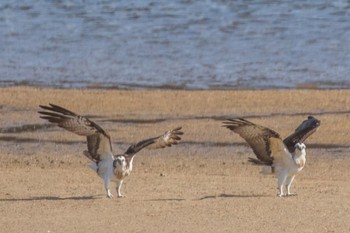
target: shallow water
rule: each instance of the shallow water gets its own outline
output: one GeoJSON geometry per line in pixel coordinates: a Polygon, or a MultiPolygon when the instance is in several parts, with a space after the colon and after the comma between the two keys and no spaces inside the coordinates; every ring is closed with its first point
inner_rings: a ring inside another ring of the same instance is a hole
{"type": "Polygon", "coordinates": [[[259,89],[282,88],[350,88],[349,68],[350,64],[350,1],[315,1],[311,0],[277,1],[262,0],[258,1],[200,0],[148,1],[144,0],[128,1],[114,1],[110,0],[98,1],[47,1],[41,0],[11,1],[0,1],[0,86],[23,85],[46,86],[70,88],[105,88],[140,89],[166,88],[193,89],[259,89]]]}

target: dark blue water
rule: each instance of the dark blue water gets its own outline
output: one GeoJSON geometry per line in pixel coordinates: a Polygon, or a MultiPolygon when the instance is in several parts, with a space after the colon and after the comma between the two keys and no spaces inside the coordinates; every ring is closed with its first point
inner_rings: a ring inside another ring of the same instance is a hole
{"type": "Polygon", "coordinates": [[[138,89],[165,88],[196,89],[258,89],[281,88],[350,88],[350,2],[342,0],[337,1],[315,0],[275,1],[264,0],[256,1],[203,0],[161,0],[152,1],[140,0],[70,1],[66,0],[56,1],[33,0],[15,1],[0,1],[0,86],[23,85],[46,86],[70,88],[115,88],[138,89]]]}

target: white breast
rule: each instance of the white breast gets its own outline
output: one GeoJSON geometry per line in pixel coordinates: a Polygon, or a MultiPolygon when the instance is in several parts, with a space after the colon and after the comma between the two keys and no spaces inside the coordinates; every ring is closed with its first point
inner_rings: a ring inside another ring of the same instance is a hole
{"type": "Polygon", "coordinates": [[[297,149],[293,158],[295,163],[296,169],[298,172],[302,170],[305,165],[306,161],[306,153],[305,149],[304,149],[300,151],[298,150],[297,149]]]}

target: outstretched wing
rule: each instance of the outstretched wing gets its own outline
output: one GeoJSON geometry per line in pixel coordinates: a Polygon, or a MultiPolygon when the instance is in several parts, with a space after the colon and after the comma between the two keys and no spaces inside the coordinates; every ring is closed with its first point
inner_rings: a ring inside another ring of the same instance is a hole
{"type": "Polygon", "coordinates": [[[181,139],[180,135],[183,135],[183,132],[181,131],[182,127],[178,127],[176,128],[166,132],[162,135],[157,137],[147,139],[139,142],[130,146],[124,154],[128,156],[126,157],[131,157],[144,148],[147,147],[150,149],[155,149],[169,147],[178,143],[181,139]]]}
{"type": "Polygon", "coordinates": [[[57,105],[51,104],[48,106],[41,105],[39,106],[46,111],[39,111],[40,118],[48,120],[48,121],[57,125],[62,128],[81,136],[86,136],[87,140],[88,152],[84,154],[91,159],[95,161],[101,160],[104,156],[108,156],[112,155],[112,148],[111,139],[107,131],[106,131],[94,122],[88,119],[87,117],[81,116],[71,111],[57,105]]]}
{"type": "Polygon", "coordinates": [[[253,123],[247,120],[240,118],[235,119],[228,119],[227,121],[223,122],[223,126],[227,128],[240,135],[250,146],[258,159],[265,164],[271,165],[274,159],[272,155],[276,155],[283,151],[285,147],[282,140],[279,135],[279,134],[274,131],[270,129],[253,123]]]}
{"type": "Polygon", "coordinates": [[[308,119],[303,121],[297,128],[293,134],[284,139],[284,143],[287,147],[290,153],[293,153],[295,150],[295,145],[298,143],[302,143],[311,135],[315,132],[320,125],[320,121],[314,117],[312,116],[308,116],[308,119]]]}

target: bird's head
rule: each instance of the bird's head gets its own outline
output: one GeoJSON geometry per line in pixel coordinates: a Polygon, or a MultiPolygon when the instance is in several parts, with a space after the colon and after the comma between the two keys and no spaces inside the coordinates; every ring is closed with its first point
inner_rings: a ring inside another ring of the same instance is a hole
{"type": "Polygon", "coordinates": [[[115,155],[115,158],[113,162],[113,166],[116,170],[121,172],[124,171],[127,165],[127,162],[125,156],[121,155],[117,155],[116,157],[115,155]]]}
{"type": "Polygon", "coordinates": [[[303,143],[298,143],[295,145],[295,149],[299,151],[305,151],[306,147],[307,146],[303,143]]]}

